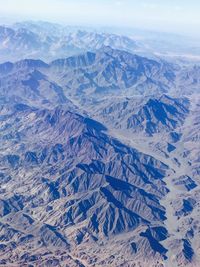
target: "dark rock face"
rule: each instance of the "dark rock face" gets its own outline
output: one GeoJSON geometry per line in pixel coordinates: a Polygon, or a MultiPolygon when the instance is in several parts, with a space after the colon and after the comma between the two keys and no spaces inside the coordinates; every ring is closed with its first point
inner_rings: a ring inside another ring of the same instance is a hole
{"type": "Polygon", "coordinates": [[[170,134],[170,141],[173,143],[175,143],[179,141],[181,137],[181,134],[180,134],[176,132],[170,132],[169,136],[170,134]]]}
{"type": "Polygon", "coordinates": [[[161,254],[165,255],[167,251],[159,242],[167,238],[167,232],[165,228],[157,227],[159,228],[154,228],[150,230],[146,230],[146,232],[141,233],[140,236],[144,237],[149,241],[151,248],[152,246],[153,251],[157,252],[161,254]]]}
{"type": "Polygon", "coordinates": [[[0,199],[0,206],[1,208],[0,217],[2,217],[14,211],[15,212],[16,212],[23,209],[24,205],[23,204],[23,197],[21,196],[13,195],[13,196],[7,199],[0,199]]]}
{"type": "Polygon", "coordinates": [[[190,191],[195,188],[197,187],[197,185],[194,180],[190,177],[186,175],[180,177],[179,178],[176,182],[175,184],[178,186],[183,187],[184,187],[189,191],[190,191]]]}
{"type": "Polygon", "coordinates": [[[183,239],[183,252],[187,260],[191,261],[193,257],[194,253],[193,249],[192,249],[191,245],[187,239],[183,239]]]}
{"type": "Polygon", "coordinates": [[[177,216],[182,216],[182,215],[186,216],[186,215],[191,213],[193,210],[196,203],[196,201],[194,199],[190,198],[186,199],[183,199],[182,208],[178,211],[176,213],[177,216]]]}

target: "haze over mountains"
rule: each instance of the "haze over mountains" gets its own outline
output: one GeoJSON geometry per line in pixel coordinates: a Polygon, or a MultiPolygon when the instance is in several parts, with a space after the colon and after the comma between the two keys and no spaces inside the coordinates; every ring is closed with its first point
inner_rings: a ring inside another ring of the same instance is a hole
{"type": "Polygon", "coordinates": [[[68,28],[62,28],[61,26],[48,24],[46,25],[23,25],[17,24],[12,28],[1,26],[0,29],[0,37],[1,43],[0,50],[1,62],[9,58],[13,61],[23,58],[33,58],[37,59],[40,58],[48,61],[62,57],[77,54],[86,51],[93,51],[105,46],[111,46],[114,48],[123,49],[133,51],[138,49],[136,42],[130,38],[113,34],[109,34],[103,33],[101,34],[93,32],[88,32],[84,30],[74,30],[69,32],[68,28]]]}
{"type": "Polygon", "coordinates": [[[10,27],[0,26],[0,119],[0,265],[5,266],[116,266],[155,267],[200,266],[200,222],[199,218],[200,188],[200,140],[199,131],[200,91],[199,66],[189,62],[167,61],[165,57],[158,57],[131,37],[65,28],[58,25],[42,23],[22,23],[10,27]]]}
{"type": "Polygon", "coordinates": [[[160,33],[137,30],[138,29],[131,30],[112,28],[95,29],[91,27],[64,26],[47,22],[34,22],[28,21],[13,24],[11,25],[2,25],[0,28],[0,62],[8,61],[15,61],[28,58],[41,59],[48,62],[52,60],[69,56],[89,51],[95,51],[103,46],[110,46],[115,49],[119,49],[128,51],[132,53],[155,58],[162,57],[173,61],[177,60],[182,63],[187,64],[191,62],[200,62],[200,57],[199,40],[173,34],[160,33]]]}

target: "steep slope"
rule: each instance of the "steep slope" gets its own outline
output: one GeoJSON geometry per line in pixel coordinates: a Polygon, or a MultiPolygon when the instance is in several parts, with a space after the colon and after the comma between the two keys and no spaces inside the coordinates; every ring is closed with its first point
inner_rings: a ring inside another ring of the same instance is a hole
{"type": "Polygon", "coordinates": [[[182,70],[166,62],[153,60],[105,47],[95,52],[90,52],[64,59],[60,59],[47,64],[39,60],[22,60],[15,63],[8,62],[0,65],[0,215],[1,219],[0,230],[0,264],[5,266],[33,264],[33,266],[139,266],[185,266],[198,267],[199,257],[199,204],[200,200],[199,133],[199,96],[197,92],[193,96],[181,97],[174,92],[182,90],[188,95],[198,87],[198,79],[191,91],[191,85],[198,76],[198,67],[193,68],[178,85],[176,85],[182,70]],[[87,113],[80,110],[69,100],[70,96],[74,103],[80,104],[94,120],[79,113],[87,113]],[[163,94],[163,91],[173,92],[172,96],[163,94]],[[188,81],[188,89],[180,86],[188,81]]]}
{"type": "Polygon", "coordinates": [[[158,99],[149,99],[147,103],[139,110],[137,114],[130,117],[127,121],[127,128],[130,129],[130,128],[134,131],[143,131],[148,134],[151,135],[158,132],[165,131],[172,131],[182,124],[186,117],[189,112],[189,102],[187,98],[181,98],[177,99],[173,98],[164,95],[158,99]]]}
{"type": "MultiPolygon", "coordinates": [[[[145,135],[151,136],[157,133],[161,133],[172,132],[177,128],[183,124],[185,120],[189,113],[189,109],[190,103],[188,98],[184,97],[175,98],[167,95],[163,95],[159,97],[144,97],[140,96],[129,98],[119,98],[114,101],[110,100],[101,101],[98,103],[96,103],[96,107],[95,111],[96,117],[103,121],[105,123],[113,128],[117,129],[122,132],[137,133],[142,133],[145,135]]],[[[178,133],[172,133],[171,140],[169,141],[173,143],[178,137],[178,133]]]]}
{"type": "Polygon", "coordinates": [[[170,97],[165,95],[163,97],[142,99],[140,97],[121,99],[113,98],[113,101],[100,101],[96,103],[97,117],[106,122],[107,127],[110,128],[110,132],[128,144],[133,146],[146,153],[155,157],[165,163],[173,169],[173,173],[164,179],[170,192],[161,200],[162,205],[166,208],[166,219],[164,222],[165,227],[168,231],[168,238],[160,242],[167,250],[166,254],[167,258],[164,266],[168,267],[175,266],[182,266],[199,267],[199,249],[200,245],[199,240],[199,202],[200,198],[199,159],[199,94],[195,94],[191,96],[179,98],[170,97]],[[155,131],[143,135],[146,123],[141,120],[139,121],[137,131],[129,132],[126,128],[127,118],[131,115],[128,113],[141,114],[146,114],[141,112],[149,101],[157,104],[155,109],[148,105],[148,118],[155,119],[154,112],[157,111],[157,118],[155,131]],[[164,117],[166,123],[162,123],[163,114],[168,115],[164,117]],[[171,124],[169,119],[173,119],[174,124],[171,124]],[[104,109],[100,109],[104,105],[104,109]]]}
{"type": "Polygon", "coordinates": [[[101,242],[105,243],[105,247],[119,246],[114,252],[114,258],[109,258],[109,252],[105,254],[104,265],[115,264],[124,261],[123,252],[128,250],[130,262],[139,262],[143,254],[142,251],[148,248],[147,262],[153,262],[154,258],[162,262],[165,258],[166,250],[159,242],[167,237],[167,232],[163,225],[165,218],[165,210],[158,202],[167,192],[163,178],[169,170],[167,166],[154,158],[122,144],[105,133],[105,127],[97,122],[74,113],[58,108],[51,110],[40,110],[27,107],[10,106],[2,105],[1,110],[1,147],[0,154],[1,182],[0,198],[2,230],[0,238],[2,241],[1,262],[22,264],[30,262],[40,263],[47,258],[47,250],[61,265],[61,254],[65,258],[65,262],[70,262],[74,257],[87,262],[86,266],[91,266],[93,255],[96,254],[96,266],[102,266],[101,257],[101,242]],[[28,245],[32,247],[28,253],[22,252],[28,245]],[[128,234],[130,238],[124,239],[124,233],[128,234]],[[97,255],[94,250],[98,247],[100,251],[97,255]],[[164,229],[161,237],[160,227],[164,229]],[[73,253],[75,246],[77,255],[73,253]],[[83,250],[86,254],[84,258],[83,250]]]}

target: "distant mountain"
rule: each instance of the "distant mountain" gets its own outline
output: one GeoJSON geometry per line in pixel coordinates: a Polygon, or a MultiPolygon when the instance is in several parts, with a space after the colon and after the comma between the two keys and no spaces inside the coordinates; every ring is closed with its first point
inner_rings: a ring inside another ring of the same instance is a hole
{"type": "Polygon", "coordinates": [[[4,26],[0,26],[0,50],[1,62],[10,60],[14,61],[33,56],[34,57],[36,51],[42,51],[39,53],[42,53],[46,47],[45,41],[43,44],[42,44],[38,36],[34,33],[26,29],[20,29],[16,30],[4,26]]]}
{"type": "MultiPolygon", "coordinates": [[[[179,34],[175,34],[163,32],[156,32],[134,28],[128,29],[124,27],[120,28],[110,27],[99,27],[73,26],[69,26],[53,23],[42,21],[23,21],[25,22],[16,23],[12,25],[12,29],[19,29],[24,28],[40,36],[58,37],[67,36],[70,34],[76,34],[78,31],[88,33],[101,34],[105,35],[113,33],[117,36],[127,36],[131,41],[131,45],[120,47],[114,45],[113,48],[122,49],[131,52],[136,52],[141,55],[148,57],[155,58],[161,57],[172,62],[178,62],[181,64],[199,64],[200,60],[199,54],[200,56],[199,38],[190,37],[179,34]],[[135,49],[135,45],[137,46],[135,49]]],[[[92,45],[94,44],[88,43],[88,49],[92,45]]],[[[108,46],[112,46],[111,42],[108,46]]],[[[96,43],[94,38],[93,40],[95,44],[96,43]]],[[[59,57],[63,57],[62,55],[59,57]]],[[[45,58],[42,59],[46,60],[45,58]]]]}
{"type": "Polygon", "coordinates": [[[21,59],[30,58],[38,59],[39,58],[48,61],[61,57],[65,57],[84,52],[89,50],[94,51],[104,46],[110,46],[117,49],[123,49],[131,52],[135,51],[138,47],[134,40],[124,36],[105,33],[99,33],[76,30],[77,31],[70,32],[58,25],[50,24],[47,25],[43,23],[42,25],[34,24],[19,24],[18,27],[8,28],[10,27],[0,26],[0,50],[1,62],[6,61],[17,61],[21,59]]]}
{"type": "MultiPolygon", "coordinates": [[[[73,97],[80,101],[81,99],[95,97],[103,98],[104,95],[127,96],[142,95],[148,96],[156,94],[161,96],[163,93],[176,94],[181,90],[183,94],[188,95],[199,88],[198,73],[198,67],[192,68],[187,68],[188,75],[185,75],[187,69],[161,60],[154,60],[132,54],[128,52],[120,50],[116,50],[106,46],[94,52],[88,52],[67,58],[54,60],[48,64],[40,60],[22,60],[15,63],[6,63],[0,64],[0,75],[3,79],[0,86],[1,90],[11,90],[10,83],[15,83],[17,73],[17,79],[22,86],[18,89],[22,90],[27,85],[26,81],[32,79],[29,71],[35,73],[34,79],[38,75],[50,83],[56,85],[58,90],[53,90],[62,93],[62,97],[73,97]]],[[[35,79],[33,86],[37,87],[35,79]]],[[[45,88],[41,87],[42,91],[45,88]]],[[[11,89],[13,95],[14,93],[11,89]]]]}
{"type": "Polygon", "coordinates": [[[32,32],[42,37],[47,36],[56,36],[58,37],[66,34],[70,32],[68,30],[78,31],[77,30],[77,28],[73,27],[69,27],[69,28],[56,23],[51,23],[47,21],[23,21],[21,22],[13,23],[12,28],[16,30],[23,29],[27,29],[32,32]]]}
{"type": "Polygon", "coordinates": [[[67,99],[62,89],[59,85],[52,81],[48,80],[48,77],[41,73],[38,69],[42,68],[46,68],[49,66],[43,62],[39,60],[23,60],[14,64],[8,62],[0,65],[0,96],[14,99],[18,102],[20,101],[27,104],[27,103],[37,105],[51,105],[68,103],[68,105],[71,101],[67,99]]]}
{"type": "Polygon", "coordinates": [[[166,92],[172,86],[175,79],[175,66],[166,62],[152,60],[150,59],[131,54],[127,52],[119,50],[114,50],[109,47],[105,47],[94,53],[86,53],[81,55],[54,61],[50,65],[50,72],[54,73],[58,79],[59,83],[66,87],[73,95],[104,94],[118,94],[122,93],[127,94],[149,94],[155,92],[166,92]]]}
{"type": "Polygon", "coordinates": [[[6,62],[0,65],[0,95],[4,95],[8,96],[17,97],[31,101],[49,102],[51,103],[62,104],[70,95],[82,99],[79,97],[93,97],[97,95],[102,98],[105,94],[125,94],[129,95],[140,94],[149,94],[155,92],[161,93],[166,91],[173,85],[175,77],[174,70],[174,66],[164,62],[155,61],[128,53],[120,50],[114,50],[109,47],[104,47],[95,53],[91,52],[63,59],[59,59],[47,64],[40,60],[22,60],[15,63],[6,62]],[[15,87],[15,91],[13,91],[12,87],[15,87]]]}

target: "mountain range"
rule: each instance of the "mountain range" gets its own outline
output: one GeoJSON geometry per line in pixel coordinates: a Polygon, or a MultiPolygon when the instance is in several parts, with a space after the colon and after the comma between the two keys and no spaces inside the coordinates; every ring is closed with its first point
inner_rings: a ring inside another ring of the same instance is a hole
{"type": "Polygon", "coordinates": [[[53,25],[46,27],[30,27],[26,25],[21,25],[21,27],[14,25],[16,27],[0,26],[0,52],[1,62],[8,60],[13,61],[17,61],[20,59],[32,58],[36,59],[40,58],[46,61],[50,61],[57,58],[69,56],[88,51],[95,51],[99,49],[103,46],[110,46],[116,49],[124,49],[130,51],[138,50],[139,48],[135,41],[129,37],[113,34],[106,33],[90,32],[83,30],[77,30],[70,32],[55,25],[53,25]]]}
{"type": "Polygon", "coordinates": [[[148,57],[137,53],[138,45],[132,38],[112,34],[65,28],[44,23],[40,25],[17,24],[10,28],[4,26],[0,27],[0,52],[2,64],[0,64],[0,239],[0,266],[59,266],[82,267],[99,266],[172,267],[182,266],[199,267],[200,231],[199,211],[200,195],[199,137],[200,86],[198,65],[171,63],[162,58],[148,57]]]}

